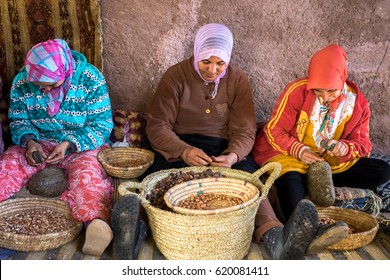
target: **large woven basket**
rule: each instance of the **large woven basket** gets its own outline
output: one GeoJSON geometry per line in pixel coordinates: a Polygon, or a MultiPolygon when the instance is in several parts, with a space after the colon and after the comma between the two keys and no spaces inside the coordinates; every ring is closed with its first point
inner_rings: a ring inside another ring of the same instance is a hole
{"type": "Polygon", "coordinates": [[[142,175],[152,164],[154,160],[154,153],[149,150],[140,148],[124,147],[115,147],[101,150],[98,154],[98,159],[101,164],[105,170],[108,174],[114,177],[128,179],[136,178],[142,175]]]}
{"type": "Polygon", "coordinates": [[[374,217],[364,212],[356,210],[341,208],[332,206],[327,208],[318,207],[318,215],[319,219],[324,218],[330,218],[336,221],[341,221],[346,223],[350,226],[356,229],[358,232],[352,234],[348,234],[345,238],[337,243],[326,248],[332,250],[353,250],[364,246],[372,242],[375,237],[379,227],[378,223],[374,217]]]}
{"type": "Polygon", "coordinates": [[[125,182],[118,186],[119,197],[131,194],[136,196],[136,194],[128,190],[133,188],[140,189],[138,196],[147,214],[156,246],[167,259],[179,259],[183,260],[196,259],[194,260],[207,259],[215,260],[222,259],[243,259],[248,253],[254,229],[254,219],[260,202],[266,198],[270,188],[279,175],[281,170],[281,165],[278,163],[269,163],[264,166],[252,174],[243,171],[224,168],[196,167],[190,167],[179,169],[172,169],[156,172],[149,175],[140,183],[134,182],[125,182]],[[170,174],[179,171],[185,172],[190,171],[201,172],[207,169],[210,169],[215,172],[219,171],[228,178],[234,178],[247,181],[260,189],[260,196],[251,204],[241,209],[225,213],[221,213],[210,215],[186,215],[160,209],[151,205],[149,201],[145,198],[147,194],[151,192],[156,183],[170,174]],[[271,172],[264,184],[260,181],[259,177],[268,171],[271,172]]]}
{"type": "Polygon", "coordinates": [[[259,196],[259,189],[254,185],[246,181],[232,178],[204,178],[206,179],[191,180],[174,186],[168,190],[164,196],[164,200],[169,208],[176,212],[184,214],[203,215],[222,213],[244,208],[254,202],[259,196]],[[233,200],[226,199],[220,200],[218,199],[212,200],[213,205],[212,209],[198,209],[181,207],[179,203],[191,196],[201,195],[210,194],[224,195],[228,197],[241,199],[243,203],[235,204],[233,200]]]}
{"type": "MultiPolygon", "coordinates": [[[[75,221],[75,225],[66,231],[37,235],[18,234],[10,232],[0,231],[0,247],[20,251],[27,252],[42,251],[59,247],[71,241],[78,236],[82,228],[82,223],[75,221]]],[[[70,213],[70,208],[68,203],[58,200],[36,197],[38,198],[20,198],[10,199],[1,203],[0,204],[0,220],[11,215],[20,214],[26,211],[33,210],[40,210],[49,209],[67,216],[71,218],[70,213]]]]}

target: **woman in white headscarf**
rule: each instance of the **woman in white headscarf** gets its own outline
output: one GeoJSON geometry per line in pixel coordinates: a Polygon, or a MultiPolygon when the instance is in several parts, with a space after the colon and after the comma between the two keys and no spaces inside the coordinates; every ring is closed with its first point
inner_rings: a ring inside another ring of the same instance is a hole
{"type": "Polygon", "coordinates": [[[243,170],[246,157],[250,152],[254,143],[256,128],[256,123],[252,95],[252,90],[245,74],[240,70],[229,65],[233,43],[233,36],[229,29],[224,25],[212,23],[206,25],[199,29],[195,39],[193,56],[169,68],[162,78],[147,113],[147,132],[148,138],[154,150],[158,152],[155,165],[149,171],[188,166],[204,166],[208,165],[234,168],[240,165],[243,170]]]}
{"type": "MultiPolygon", "coordinates": [[[[148,169],[147,174],[165,169],[192,166],[216,166],[242,170],[252,173],[259,168],[249,154],[254,143],[256,131],[255,115],[251,88],[246,75],[240,70],[229,64],[233,45],[233,37],[231,32],[225,25],[213,23],[201,27],[197,33],[195,39],[193,56],[169,68],[163,76],[159,84],[153,100],[147,112],[147,135],[155,154],[154,164],[148,169]]],[[[262,238],[273,259],[303,259],[306,249],[314,237],[318,226],[316,208],[309,200],[303,200],[298,206],[285,227],[277,218],[267,198],[266,199],[260,204],[255,220],[254,240],[259,242],[262,238]]],[[[129,195],[120,199],[114,207],[112,214],[112,228],[114,233],[113,252],[115,257],[121,259],[135,258],[143,232],[140,220],[139,202],[137,196],[129,195]]]]}

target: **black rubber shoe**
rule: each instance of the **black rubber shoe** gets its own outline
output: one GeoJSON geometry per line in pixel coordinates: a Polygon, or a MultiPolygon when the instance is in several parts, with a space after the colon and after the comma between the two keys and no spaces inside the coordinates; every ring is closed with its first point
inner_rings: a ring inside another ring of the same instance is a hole
{"type": "Polygon", "coordinates": [[[330,246],[340,241],[346,237],[349,233],[349,229],[348,224],[339,221],[332,225],[322,225],[320,224],[318,228],[314,239],[309,246],[306,253],[307,255],[316,254],[326,249],[326,247],[330,246]]]}
{"type": "Polygon", "coordinates": [[[303,260],[307,248],[313,239],[316,233],[318,226],[318,213],[316,208],[314,204],[310,201],[305,198],[298,203],[296,207],[283,229],[282,236],[282,243],[283,245],[278,255],[278,259],[287,260],[303,260]]]}
{"type": "Polygon", "coordinates": [[[283,228],[272,228],[264,234],[263,239],[266,247],[271,254],[272,259],[277,260],[281,259],[284,260],[300,260],[304,259],[305,253],[307,248],[312,241],[317,231],[318,225],[318,213],[314,204],[310,200],[304,199],[299,202],[286,224],[283,228]]]}
{"type": "Polygon", "coordinates": [[[281,227],[274,227],[265,232],[262,237],[265,247],[270,254],[272,259],[275,260],[279,259],[282,251],[283,249],[283,228],[281,227]]]}
{"type": "Polygon", "coordinates": [[[138,198],[134,195],[128,195],[119,199],[113,208],[111,216],[111,226],[113,233],[113,255],[115,259],[120,260],[127,260],[136,259],[138,254],[135,249],[139,238],[140,224],[139,215],[140,217],[140,203],[138,198]]]}

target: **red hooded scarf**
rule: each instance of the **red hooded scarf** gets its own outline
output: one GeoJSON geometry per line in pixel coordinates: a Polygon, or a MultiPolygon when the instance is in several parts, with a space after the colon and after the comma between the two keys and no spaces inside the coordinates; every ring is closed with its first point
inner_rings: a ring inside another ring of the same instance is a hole
{"type": "Polygon", "coordinates": [[[343,49],[339,46],[335,44],[332,44],[315,53],[309,64],[308,73],[308,78],[307,89],[338,89],[340,90],[344,88],[344,84],[347,78],[346,55],[343,49]]]}

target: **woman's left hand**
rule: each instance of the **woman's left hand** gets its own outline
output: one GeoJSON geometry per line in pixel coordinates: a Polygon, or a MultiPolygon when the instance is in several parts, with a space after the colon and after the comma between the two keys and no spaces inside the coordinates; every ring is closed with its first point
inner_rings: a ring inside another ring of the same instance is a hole
{"type": "Polygon", "coordinates": [[[222,155],[215,157],[210,157],[214,160],[209,164],[212,166],[216,167],[220,167],[231,168],[238,160],[238,156],[234,153],[230,153],[226,155],[222,155]]]}
{"type": "Polygon", "coordinates": [[[329,140],[328,142],[328,146],[334,145],[333,149],[329,150],[327,150],[327,154],[332,155],[330,156],[340,157],[344,156],[348,153],[349,147],[345,144],[342,142],[334,140],[329,140]]]}
{"type": "Polygon", "coordinates": [[[66,152],[69,147],[70,147],[70,143],[68,141],[64,141],[56,146],[52,152],[50,153],[45,162],[51,164],[56,164],[63,160],[66,152]]]}
{"type": "Polygon", "coordinates": [[[42,162],[36,162],[34,157],[32,153],[37,152],[42,156],[43,160],[41,161],[45,161],[46,159],[46,155],[43,150],[40,144],[38,143],[34,140],[30,140],[27,144],[26,157],[27,162],[32,166],[36,166],[35,167],[39,166],[42,162]]]}

